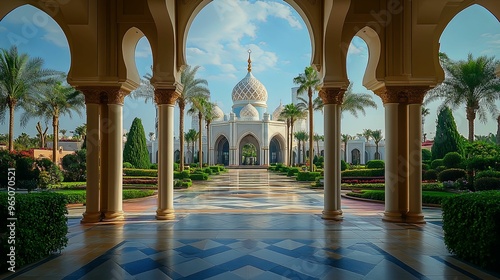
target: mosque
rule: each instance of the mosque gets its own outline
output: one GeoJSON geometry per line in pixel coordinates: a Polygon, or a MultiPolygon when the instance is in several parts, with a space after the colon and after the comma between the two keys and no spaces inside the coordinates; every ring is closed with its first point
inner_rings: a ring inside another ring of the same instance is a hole
{"type": "MultiPolygon", "coordinates": [[[[203,162],[228,166],[255,165],[267,166],[273,163],[288,163],[287,127],[285,121],[280,119],[280,115],[284,107],[281,102],[271,115],[267,111],[267,102],[268,94],[265,87],[252,73],[252,63],[249,50],[247,74],[243,79],[236,84],[232,91],[232,111],[227,115],[216,105],[213,109],[214,120],[210,123],[209,136],[206,129],[202,129],[202,147],[203,162]]],[[[368,161],[376,158],[384,159],[385,150],[384,140],[379,145],[379,156],[375,156],[376,150],[374,141],[367,141],[362,137],[348,141],[347,146],[348,153],[344,153],[345,146],[341,148],[342,158],[351,164],[364,164],[368,161]]],[[[196,162],[198,144],[193,145],[185,141],[185,163],[196,162]]],[[[148,149],[153,163],[157,162],[158,143],[154,140],[148,142],[148,149]]],[[[294,122],[294,132],[301,131],[308,131],[307,118],[294,122]]],[[[294,138],[292,146],[294,162],[304,162],[299,156],[297,143],[294,138]]],[[[174,157],[177,162],[180,157],[180,142],[177,136],[174,142],[174,157]]],[[[193,115],[191,122],[191,129],[198,131],[199,120],[197,115],[193,115]]],[[[297,88],[292,88],[292,102],[296,104],[301,101],[297,98],[297,88]]],[[[321,140],[318,144],[319,148],[319,155],[324,156],[324,144],[321,140]]]]}

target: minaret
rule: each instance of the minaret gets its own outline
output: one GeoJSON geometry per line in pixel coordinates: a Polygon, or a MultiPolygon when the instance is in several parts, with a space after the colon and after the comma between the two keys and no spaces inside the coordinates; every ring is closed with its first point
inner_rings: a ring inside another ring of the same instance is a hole
{"type": "Polygon", "coordinates": [[[252,63],[251,58],[251,49],[249,49],[248,52],[249,56],[248,57],[248,69],[247,67],[248,72],[251,72],[252,68],[251,70],[251,61],[252,63]]]}

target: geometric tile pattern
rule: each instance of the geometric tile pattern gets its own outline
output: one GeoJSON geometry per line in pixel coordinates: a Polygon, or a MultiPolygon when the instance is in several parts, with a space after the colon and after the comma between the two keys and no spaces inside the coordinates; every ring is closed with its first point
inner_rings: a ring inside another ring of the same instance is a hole
{"type": "Polygon", "coordinates": [[[233,89],[232,94],[232,98],[233,102],[238,101],[257,101],[266,102],[268,97],[267,91],[265,87],[259,80],[255,78],[251,72],[248,72],[246,76],[239,82],[237,84],[233,89]]]}

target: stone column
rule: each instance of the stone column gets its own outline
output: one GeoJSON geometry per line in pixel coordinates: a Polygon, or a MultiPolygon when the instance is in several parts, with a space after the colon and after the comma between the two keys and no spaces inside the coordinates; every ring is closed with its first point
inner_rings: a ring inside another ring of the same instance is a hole
{"type": "Polygon", "coordinates": [[[324,159],[324,208],[322,218],[332,220],[343,220],[341,206],[341,169],[340,165],[341,145],[341,128],[340,124],[341,112],[341,106],[345,89],[337,88],[323,88],[318,95],[323,99],[324,107],[324,132],[325,136],[324,159]]]}
{"type": "Polygon", "coordinates": [[[426,223],[422,211],[422,153],[421,151],[422,147],[421,143],[422,135],[422,105],[424,97],[429,88],[427,87],[413,87],[408,100],[409,114],[409,166],[409,172],[408,176],[409,186],[409,210],[406,216],[406,223],[426,223]]]}
{"type": "Polygon", "coordinates": [[[100,152],[100,170],[101,168],[100,180],[101,184],[100,189],[100,194],[101,198],[100,203],[100,209],[103,217],[108,208],[108,194],[109,190],[108,185],[108,146],[108,129],[109,131],[108,122],[108,109],[107,100],[108,100],[107,96],[103,98],[100,108],[101,112],[100,124],[101,126],[100,135],[101,139],[100,152]]]}
{"type": "Polygon", "coordinates": [[[100,128],[99,118],[100,112],[100,91],[93,89],[85,89],[81,88],[81,90],[85,96],[87,118],[86,123],[87,123],[86,146],[87,151],[86,160],[87,164],[86,195],[86,208],[81,223],[92,223],[99,222],[101,219],[99,190],[100,184],[99,154],[100,128]]]}
{"type": "Polygon", "coordinates": [[[108,201],[108,206],[104,215],[103,221],[116,221],[125,219],[122,207],[123,177],[123,107],[124,97],[129,93],[119,88],[113,88],[107,90],[108,104],[108,148],[108,201]]]}
{"type": "Polygon", "coordinates": [[[173,190],[174,186],[173,174],[174,166],[174,137],[173,133],[174,129],[174,108],[175,102],[179,95],[175,88],[167,89],[155,89],[155,100],[158,106],[159,114],[158,139],[158,151],[159,155],[158,164],[158,207],[156,213],[156,219],[161,220],[175,219],[173,199],[174,194],[173,190]]]}

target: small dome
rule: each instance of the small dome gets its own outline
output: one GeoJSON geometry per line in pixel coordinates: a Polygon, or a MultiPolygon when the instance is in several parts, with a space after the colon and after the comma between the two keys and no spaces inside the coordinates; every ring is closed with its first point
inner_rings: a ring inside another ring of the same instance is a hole
{"type": "Polygon", "coordinates": [[[281,102],[281,100],[279,106],[275,109],[272,115],[272,120],[276,121],[280,119],[280,116],[284,108],[284,107],[281,102]]]}
{"type": "Polygon", "coordinates": [[[216,105],[215,105],[212,110],[212,114],[214,118],[215,121],[220,121],[224,119],[224,114],[222,110],[216,105]]]}
{"type": "Polygon", "coordinates": [[[240,118],[246,120],[258,120],[259,116],[259,114],[257,110],[253,105],[249,104],[245,105],[240,112],[240,118]]]}

